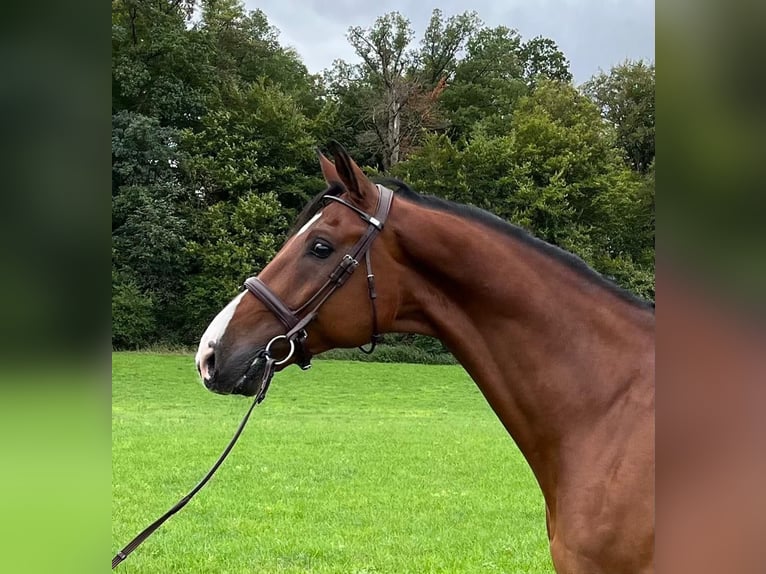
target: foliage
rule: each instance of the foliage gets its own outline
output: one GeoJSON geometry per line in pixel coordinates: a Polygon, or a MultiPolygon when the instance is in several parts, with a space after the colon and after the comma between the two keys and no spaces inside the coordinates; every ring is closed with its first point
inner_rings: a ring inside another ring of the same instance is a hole
{"type": "Polygon", "coordinates": [[[568,83],[573,79],[569,69],[569,64],[565,56],[558,48],[553,40],[539,36],[530,40],[522,45],[519,52],[523,68],[524,76],[529,83],[533,85],[540,79],[545,79],[568,83]]]}
{"type": "Polygon", "coordinates": [[[421,47],[418,53],[418,64],[421,81],[429,87],[434,88],[443,79],[451,80],[455,75],[457,66],[460,61],[458,54],[481,27],[481,22],[476,12],[468,12],[446,18],[439,8],[433,10],[431,18],[421,41],[421,47]]]}
{"type": "Polygon", "coordinates": [[[112,0],[112,111],[128,110],[158,119],[161,124],[182,127],[193,125],[198,117],[204,113],[212,68],[204,38],[193,30],[188,30],[186,24],[193,8],[193,0],[185,0],[181,2],[142,0],[112,0]]]}
{"type": "Polygon", "coordinates": [[[479,21],[475,13],[466,13],[445,19],[441,11],[435,9],[418,50],[408,48],[414,37],[409,21],[397,12],[392,12],[378,18],[371,28],[351,27],[348,34],[349,41],[363,62],[357,66],[351,66],[341,61],[336,63],[337,73],[329,77],[336,91],[356,99],[363,119],[362,128],[352,135],[374,153],[384,171],[390,169],[419,141],[422,131],[436,128],[441,121],[435,107],[447,79],[454,71],[457,55],[470,35],[477,28],[479,21]]]}
{"type": "Polygon", "coordinates": [[[649,170],[655,155],[655,67],[653,63],[627,61],[614,67],[608,74],[601,72],[584,84],[583,91],[598,104],[605,119],[616,128],[617,142],[624,152],[626,159],[634,169],[643,173],[649,170]]]}
{"type": "MultiPolygon", "coordinates": [[[[368,26],[350,27],[347,37],[362,61],[356,65],[338,61],[321,76],[310,75],[296,52],[279,44],[279,33],[261,10],[247,11],[240,0],[112,0],[112,222],[113,346],[120,348],[193,346],[206,323],[238,290],[244,277],[260,270],[277,251],[298,211],[323,186],[313,149],[333,138],[344,144],[361,165],[379,173],[401,177],[419,191],[482,207],[580,256],[599,271],[642,296],[654,297],[654,64],[627,62],[596,76],[578,90],[572,84],[568,60],[550,38],[525,39],[508,26],[486,27],[475,12],[449,15],[435,9],[423,36],[417,39],[406,16],[395,12],[382,15],[368,26]]],[[[412,335],[388,335],[377,359],[439,362],[452,358],[437,340],[412,335]]]]}
{"type": "Polygon", "coordinates": [[[309,133],[309,122],[294,99],[276,87],[257,82],[229,95],[229,103],[225,109],[212,110],[202,120],[200,129],[187,135],[183,142],[184,148],[190,157],[186,164],[187,176],[204,203],[235,201],[249,192],[266,193],[275,189],[285,190],[293,196],[290,206],[300,208],[309,197],[306,173],[309,162],[316,162],[312,148],[313,140],[309,133]]]}
{"type": "Polygon", "coordinates": [[[418,190],[489,210],[503,218],[525,228],[538,237],[576,253],[597,270],[644,297],[653,298],[654,254],[653,183],[633,172],[623,164],[614,146],[615,134],[601,120],[598,108],[572,86],[549,80],[540,81],[530,94],[521,98],[503,133],[496,125],[489,131],[479,124],[472,139],[455,145],[446,135],[429,137],[419,152],[397,166],[396,173],[418,190]]]}
{"type": "Polygon", "coordinates": [[[333,349],[322,354],[322,360],[336,360],[360,362],[417,364],[440,365],[457,364],[456,359],[450,354],[443,351],[431,353],[416,346],[392,345],[380,345],[373,354],[366,354],[357,349],[333,349]]]}
{"type": "Polygon", "coordinates": [[[113,271],[112,276],[112,340],[114,345],[122,348],[141,347],[152,341],[156,323],[154,315],[154,304],[150,296],[142,292],[136,284],[128,277],[121,277],[113,271]]]}
{"type": "Polygon", "coordinates": [[[419,148],[427,134],[449,131],[453,139],[467,135],[474,124],[489,117],[506,122],[518,97],[542,80],[571,81],[568,62],[553,40],[538,37],[523,43],[517,31],[501,26],[493,29],[485,28],[475,11],[447,17],[436,8],[418,48],[408,48],[415,38],[409,21],[397,11],[380,16],[370,28],[350,27],[348,37],[362,63],[352,66],[339,59],[325,78],[332,93],[337,95],[345,113],[350,113],[352,121],[344,122],[344,142],[366,162],[387,171],[419,148]]]}
{"type": "Polygon", "coordinates": [[[524,70],[521,58],[521,38],[516,31],[503,26],[493,28],[481,28],[467,40],[465,56],[456,65],[454,77],[442,95],[441,103],[448,121],[448,132],[452,139],[456,141],[465,136],[469,135],[474,125],[481,121],[487,122],[491,118],[497,123],[501,124],[507,122],[519,97],[526,92],[527,86],[523,74],[524,70]]]}
{"type": "Polygon", "coordinates": [[[140,333],[135,325],[124,329],[116,324],[114,343],[131,347],[152,342],[152,337],[167,337],[177,319],[173,311],[179,277],[183,276],[187,268],[185,249],[189,234],[187,218],[189,194],[181,182],[178,166],[184,157],[178,150],[179,130],[161,126],[158,120],[135,112],[121,111],[113,116],[112,161],[112,229],[114,297],[120,298],[119,306],[113,309],[113,316],[124,308],[126,319],[135,304],[138,324],[145,326],[140,333]],[[152,322],[142,319],[146,313],[152,313],[152,322]],[[147,325],[155,326],[153,336],[147,325]]]}
{"type": "Polygon", "coordinates": [[[113,259],[116,326],[112,343],[120,348],[151,344],[189,344],[226,300],[235,292],[244,277],[265,265],[281,242],[289,222],[320,184],[314,163],[315,127],[325,128],[317,85],[293,51],[280,47],[275,30],[261,11],[246,12],[238,0],[203,0],[199,22],[190,23],[191,4],[166,1],[133,0],[113,3],[113,259]],[[135,324],[125,321],[133,307],[136,312],[135,324]]]}

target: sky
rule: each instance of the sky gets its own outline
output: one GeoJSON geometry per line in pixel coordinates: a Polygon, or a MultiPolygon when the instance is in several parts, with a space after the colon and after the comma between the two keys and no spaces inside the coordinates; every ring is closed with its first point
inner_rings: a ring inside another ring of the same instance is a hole
{"type": "Polygon", "coordinates": [[[294,47],[311,73],[319,73],[339,58],[355,64],[358,60],[346,38],[349,26],[370,27],[376,18],[388,12],[397,11],[409,19],[415,34],[415,43],[419,42],[430,18],[432,10],[438,6],[446,17],[474,9],[486,25],[492,27],[502,25],[518,30],[525,41],[539,35],[553,39],[570,62],[570,68],[578,85],[600,70],[606,71],[627,59],[644,59],[654,61],[654,0],[442,0],[437,4],[416,0],[383,0],[370,2],[358,0],[244,0],[248,10],[261,9],[279,30],[281,44],[294,47]]]}

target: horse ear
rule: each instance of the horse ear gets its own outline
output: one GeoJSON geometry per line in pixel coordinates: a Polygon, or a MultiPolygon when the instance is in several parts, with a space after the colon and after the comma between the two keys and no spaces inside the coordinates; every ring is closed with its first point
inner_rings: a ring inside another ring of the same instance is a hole
{"type": "Polygon", "coordinates": [[[347,189],[352,200],[356,201],[359,205],[364,205],[366,199],[372,195],[375,187],[374,185],[348,154],[344,148],[336,141],[331,141],[328,147],[333,154],[336,172],[340,179],[347,189]]]}
{"type": "Polygon", "coordinates": [[[333,163],[316,147],[316,151],[320,163],[320,167],[324,178],[329,185],[336,183],[342,183],[342,182],[333,163]]]}

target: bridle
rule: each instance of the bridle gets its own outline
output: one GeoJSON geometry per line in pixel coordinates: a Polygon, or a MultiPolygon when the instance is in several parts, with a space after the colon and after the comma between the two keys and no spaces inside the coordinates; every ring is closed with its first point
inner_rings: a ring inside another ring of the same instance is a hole
{"type": "MultiPolygon", "coordinates": [[[[307,335],[306,328],[317,316],[321,307],[337,289],[345,283],[358,266],[360,259],[364,257],[367,270],[367,283],[372,312],[372,331],[370,348],[359,347],[364,353],[371,353],[380,339],[377,316],[375,278],[372,268],[370,250],[374,240],[382,230],[387,219],[393,199],[393,191],[381,185],[376,185],[379,192],[375,215],[371,216],[342,198],[332,195],[324,195],[321,200],[323,203],[335,202],[345,206],[357,214],[368,226],[366,231],[329,274],[323,285],[305,302],[294,311],[257,276],[248,278],[244,283],[244,287],[261,301],[286,328],[287,332],[270,340],[265,349],[265,354],[273,360],[273,365],[278,366],[286,363],[295,356],[295,362],[304,370],[311,367],[311,355],[306,346],[307,335]],[[284,357],[277,359],[273,357],[272,347],[279,341],[286,341],[290,346],[284,357]]],[[[264,383],[258,393],[262,399],[269,385],[264,376],[264,383]]],[[[252,367],[259,361],[259,357],[253,361],[252,367]]]]}
{"type": "Polygon", "coordinates": [[[359,348],[365,352],[372,353],[380,337],[377,318],[375,280],[371,265],[370,250],[373,241],[382,230],[389,213],[393,197],[393,191],[378,184],[379,195],[375,215],[371,216],[338,196],[325,195],[321,201],[334,201],[347,207],[359,215],[369,225],[366,231],[330,274],[326,282],[300,307],[293,311],[267,286],[257,277],[248,278],[243,285],[268,307],[287,329],[286,334],[273,337],[266,346],[263,355],[255,359],[248,370],[249,374],[260,358],[265,358],[265,365],[255,398],[238,427],[233,437],[212,467],[191,491],[166,512],[137,535],[111,559],[113,570],[166,521],[185,506],[207,483],[229,454],[242,432],[255,406],[263,400],[274,373],[274,368],[287,362],[295,355],[297,364],[304,370],[310,367],[311,355],[306,347],[306,326],[316,318],[320,308],[334,292],[342,286],[358,266],[360,258],[364,257],[366,262],[368,289],[372,307],[373,330],[370,349],[359,348]],[[289,349],[285,357],[277,358],[273,355],[272,346],[282,340],[289,342],[289,349]],[[311,310],[302,317],[299,316],[313,304],[311,310]]]}

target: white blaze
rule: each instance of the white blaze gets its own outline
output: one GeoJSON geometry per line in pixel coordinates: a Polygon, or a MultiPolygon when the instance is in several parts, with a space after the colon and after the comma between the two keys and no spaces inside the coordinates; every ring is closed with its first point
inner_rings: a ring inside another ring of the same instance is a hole
{"type": "Polygon", "coordinates": [[[207,378],[207,369],[206,360],[213,351],[212,345],[216,344],[220,340],[233,316],[240,301],[247,291],[243,291],[227,304],[212,321],[202,336],[195,359],[197,365],[203,378],[207,378]]]}
{"type": "Polygon", "coordinates": [[[303,234],[322,216],[322,212],[320,211],[314,215],[295,235],[295,238],[303,234]]]}

